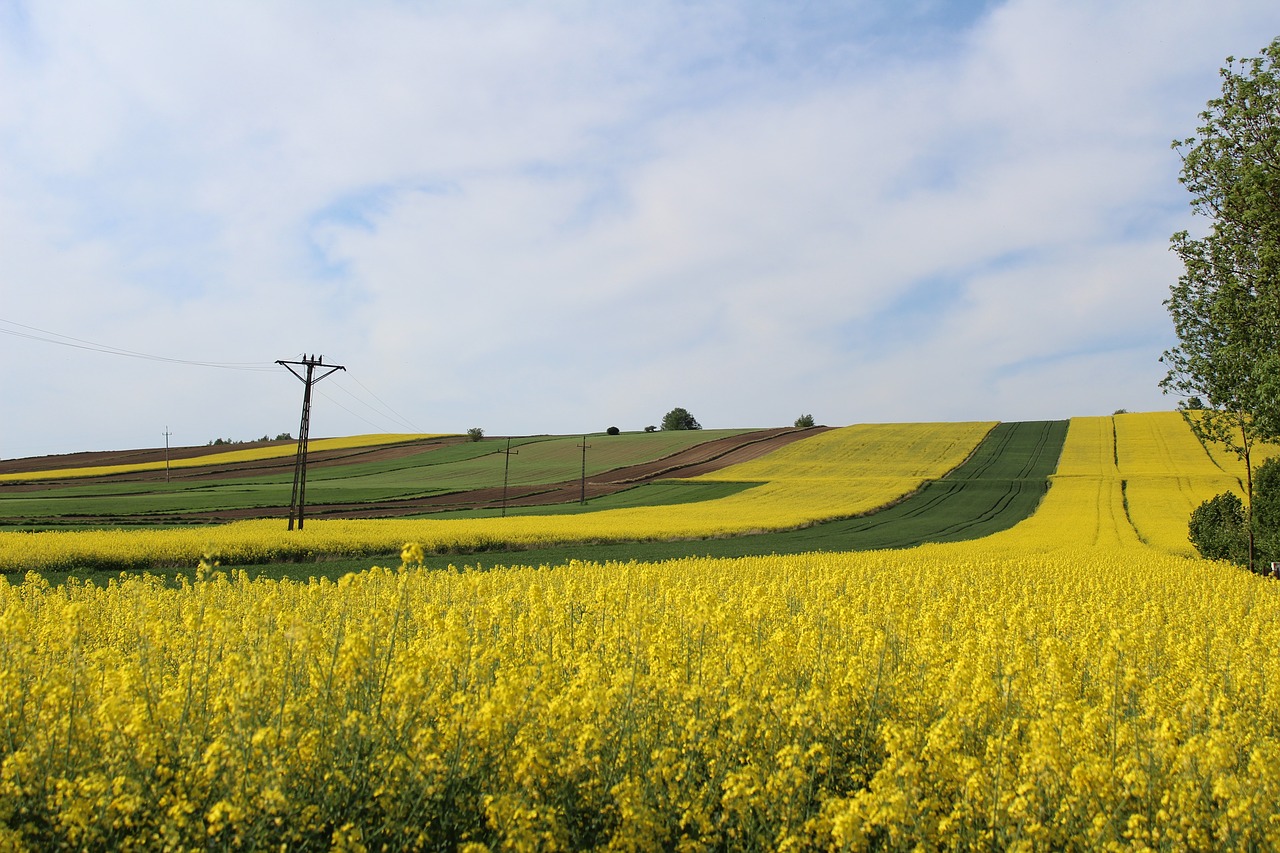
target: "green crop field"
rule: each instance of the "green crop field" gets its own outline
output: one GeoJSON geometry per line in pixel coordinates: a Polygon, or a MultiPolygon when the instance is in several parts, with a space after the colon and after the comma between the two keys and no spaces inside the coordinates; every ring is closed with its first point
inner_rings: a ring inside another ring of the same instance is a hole
{"type": "MultiPolygon", "coordinates": [[[[714,500],[730,496],[759,485],[758,483],[739,482],[701,482],[670,480],[643,484],[613,494],[592,498],[583,503],[562,503],[508,508],[504,513],[509,516],[568,515],[630,507],[663,506],[714,500]]],[[[504,514],[502,510],[489,508],[477,510],[455,510],[429,514],[433,518],[490,518],[504,514]]]]}
{"type": "MultiPolygon", "coordinates": [[[[222,472],[196,468],[185,469],[166,482],[154,472],[109,475],[71,481],[41,480],[36,472],[28,483],[0,482],[0,525],[25,529],[94,524],[115,526],[152,523],[181,523],[185,516],[201,512],[263,510],[261,516],[280,515],[279,508],[289,504],[293,478],[292,459],[263,462],[266,473],[241,472],[225,477],[222,472]]],[[[323,512],[325,505],[398,500],[502,486],[506,475],[511,487],[527,487],[575,479],[582,474],[584,436],[539,436],[512,438],[510,465],[505,465],[506,440],[495,438],[476,442],[455,438],[412,442],[423,449],[393,458],[382,458],[381,447],[347,451],[335,460],[315,460],[308,466],[307,503],[311,512],[323,512]]],[[[655,461],[706,442],[751,432],[743,429],[587,435],[586,471],[588,478],[621,467],[655,461]]],[[[652,500],[663,503],[671,495],[653,491],[652,500]]],[[[722,493],[711,490],[704,493],[712,498],[722,493]]]]}

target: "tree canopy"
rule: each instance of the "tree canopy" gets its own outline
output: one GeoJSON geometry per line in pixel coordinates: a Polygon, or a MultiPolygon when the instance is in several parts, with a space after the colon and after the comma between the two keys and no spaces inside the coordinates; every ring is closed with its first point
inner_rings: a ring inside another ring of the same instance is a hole
{"type": "Polygon", "coordinates": [[[1204,398],[1204,413],[1191,421],[1204,437],[1226,442],[1244,457],[1252,440],[1280,437],[1280,300],[1280,39],[1275,39],[1257,58],[1238,61],[1230,57],[1222,71],[1222,96],[1209,101],[1196,136],[1173,142],[1183,161],[1179,181],[1190,191],[1192,210],[1210,219],[1207,234],[1198,237],[1185,230],[1172,235],[1172,248],[1185,267],[1167,302],[1179,343],[1162,356],[1169,370],[1161,385],[1168,392],[1204,398]]]}
{"type": "Polygon", "coordinates": [[[1253,565],[1257,525],[1252,517],[1254,500],[1252,449],[1256,441],[1280,438],[1280,210],[1280,38],[1276,38],[1256,57],[1238,61],[1230,56],[1221,72],[1222,95],[1208,102],[1195,136],[1173,142],[1183,162],[1179,180],[1191,194],[1192,211],[1209,219],[1207,232],[1201,237],[1181,230],[1171,237],[1172,248],[1182,261],[1183,271],[1166,302],[1179,343],[1161,356],[1169,371],[1160,386],[1189,399],[1181,407],[1196,410],[1187,421],[1202,439],[1223,443],[1244,462],[1247,503],[1244,525],[1248,532],[1248,564],[1253,565]]]}
{"type": "Polygon", "coordinates": [[[662,418],[661,430],[698,430],[702,428],[693,415],[684,408],[676,407],[670,411],[662,418]]]}

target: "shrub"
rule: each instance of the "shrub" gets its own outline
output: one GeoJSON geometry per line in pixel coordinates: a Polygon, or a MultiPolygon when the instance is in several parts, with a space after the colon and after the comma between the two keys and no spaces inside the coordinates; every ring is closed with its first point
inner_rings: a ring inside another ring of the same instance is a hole
{"type": "Polygon", "coordinates": [[[611,436],[615,436],[620,434],[620,429],[615,426],[611,426],[607,428],[606,433],[611,436]]]}
{"type": "Polygon", "coordinates": [[[1204,558],[1227,560],[1240,565],[1248,565],[1248,531],[1243,503],[1235,493],[1223,493],[1203,503],[1193,511],[1189,524],[1189,539],[1204,558]]]}
{"type": "Polygon", "coordinates": [[[809,428],[815,426],[815,420],[811,414],[803,414],[794,421],[794,426],[798,428],[809,428]]]}
{"type": "Polygon", "coordinates": [[[479,427],[473,427],[467,430],[467,435],[471,441],[476,442],[480,441],[484,435],[484,430],[479,427]]]}

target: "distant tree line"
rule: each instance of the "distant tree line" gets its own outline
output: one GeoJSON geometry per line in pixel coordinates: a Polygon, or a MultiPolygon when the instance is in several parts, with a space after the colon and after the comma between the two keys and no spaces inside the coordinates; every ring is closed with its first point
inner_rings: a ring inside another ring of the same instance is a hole
{"type": "Polygon", "coordinates": [[[253,440],[237,440],[218,438],[207,442],[206,446],[238,445],[242,444],[275,441],[292,441],[293,437],[290,433],[287,432],[278,434],[273,440],[270,435],[265,434],[261,438],[253,440]]]}

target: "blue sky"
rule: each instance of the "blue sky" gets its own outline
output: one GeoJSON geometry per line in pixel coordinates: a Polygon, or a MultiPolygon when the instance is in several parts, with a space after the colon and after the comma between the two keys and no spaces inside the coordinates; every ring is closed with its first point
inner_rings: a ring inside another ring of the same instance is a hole
{"type": "Polygon", "coordinates": [[[166,427],[177,445],[297,431],[302,384],[272,362],[314,352],[349,368],[318,386],[311,434],[482,429],[492,435],[641,429],[681,405],[708,427],[781,425],[806,412],[824,423],[1054,418],[1173,407],[1156,386],[1172,330],[1161,303],[1179,272],[1167,238],[1193,221],[1169,141],[1192,133],[1226,56],[1254,56],[1280,29],[1274,2],[920,2],[779,3],[225,2],[211,5],[0,1],[0,399],[0,457],[162,445],[166,427]],[[82,342],[162,357],[257,368],[231,369],[108,354],[82,342]]]}

